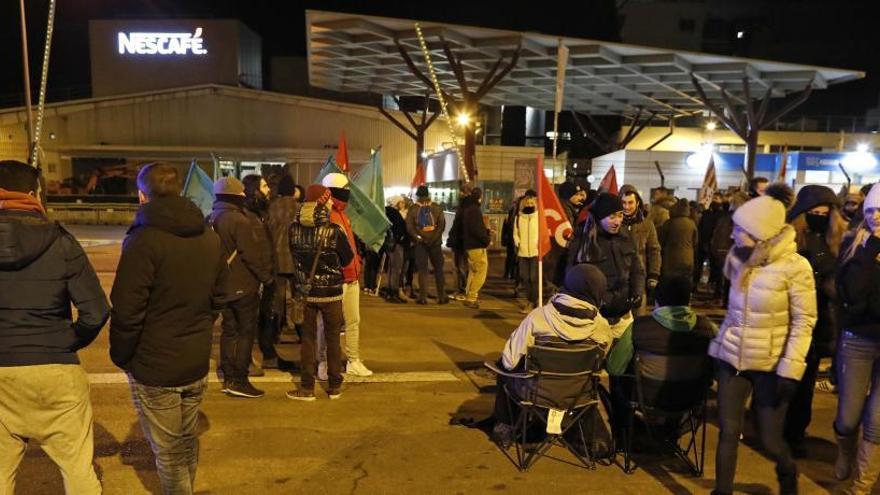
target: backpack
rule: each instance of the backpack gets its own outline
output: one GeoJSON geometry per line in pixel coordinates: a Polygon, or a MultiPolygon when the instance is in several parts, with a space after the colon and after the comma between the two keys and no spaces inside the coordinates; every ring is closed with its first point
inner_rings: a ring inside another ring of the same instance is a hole
{"type": "Polygon", "coordinates": [[[417,225],[420,232],[433,232],[436,228],[432,205],[421,205],[417,214],[417,225]]]}

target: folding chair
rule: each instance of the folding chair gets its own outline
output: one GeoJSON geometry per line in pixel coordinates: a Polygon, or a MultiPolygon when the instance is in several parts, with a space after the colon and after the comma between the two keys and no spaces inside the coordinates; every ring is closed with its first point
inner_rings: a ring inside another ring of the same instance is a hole
{"type": "Polygon", "coordinates": [[[635,420],[637,415],[641,417],[648,433],[648,438],[655,449],[673,454],[685,463],[694,476],[702,477],[704,468],[706,428],[706,400],[712,377],[711,363],[705,355],[657,355],[645,352],[635,352],[634,375],[628,375],[634,383],[625,433],[624,458],[624,470],[628,473],[634,472],[637,466],[632,455],[632,441],[634,436],[635,420]],[[657,427],[651,420],[663,420],[664,432],[658,436],[657,427]]]}
{"type": "MultiPolygon", "coordinates": [[[[485,363],[486,367],[505,378],[503,389],[510,418],[518,413],[514,425],[514,443],[516,450],[516,458],[512,459],[520,471],[526,471],[555,445],[566,447],[586,468],[595,469],[595,462],[581,420],[586,412],[598,405],[597,389],[598,376],[605,354],[604,348],[592,341],[587,341],[571,344],[558,339],[540,341],[528,348],[525,360],[525,373],[511,373],[490,362],[485,363]],[[541,426],[547,435],[527,449],[529,431],[536,426],[541,426]],[[565,436],[576,433],[580,449],[565,436]]],[[[503,445],[499,447],[507,454],[507,450],[503,445]]]]}

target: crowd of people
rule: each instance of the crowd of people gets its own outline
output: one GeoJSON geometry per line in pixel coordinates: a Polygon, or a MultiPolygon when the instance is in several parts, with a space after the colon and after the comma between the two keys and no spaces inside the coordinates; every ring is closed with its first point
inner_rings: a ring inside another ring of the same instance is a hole
{"type": "MultiPolygon", "coordinates": [[[[0,161],[0,423],[5,429],[0,435],[0,484],[11,493],[27,439],[35,439],[61,468],[67,493],[101,493],[92,464],[93,439],[88,380],[75,353],[93,341],[109,318],[110,359],[127,373],[135,411],[152,449],[164,493],[191,493],[198,461],[197,415],[207,387],[214,322],[222,315],[218,372],[226,395],[255,399],[265,395],[248,379],[265,369],[300,370],[300,384],[286,395],[292,400],[315,401],[317,381],[325,381],[328,399],[341,398],[344,376],[371,376],[359,350],[361,292],[381,294],[389,304],[429,304],[429,278],[433,270],[436,304],[457,302],[477,310],[488,269],[493,233],[482,213],[482,190],[464,184],[451,226],[425,185],[418,188],[413,199],[396,195],[387,201],[388,234],[378,254],[368,251],[357,238],[346,210],[351,193],[346,175],[333,173],[304,188],[290,177],[225,177],[214,182],[214,207],[209,217],[182,195],[178,169],[162,162],[143,166],[137,179],[140,207],[126,235],[109,302],[80,244],[59,224],[49,221],[38,197],[39,172],[25,163],[0,161]],[[298,333],[302,350],[299,364],[280,358],[276,346],[285,327],[298,333]],[[452,253],[454,287],[449,297],[444,272],[443,237],[452,253]],[[263,359],[252,358],[255,343],[263,359]]],[[[617,193],[591,191],[570,182],[559,185],[559,197],[573,229],[566,246],[556,246],[546,277],[546,298],[538,297],[539,222],[536,192],[529,190],[515,201],[500,237],[508,249],[504,275],[516,277],[525,317],[508,341],[499,365],[515,371],[537,337],[550,336],[571,343],[591,340],[604,349],[613,397],[626,396],[624,376],[640,350],[660,356],[692,352],[714,366],[720,431],[716,459],[715,494],[732,493],[739,443],[749,399],[763,448],[774,461],[782,493],[797,492],[796,458],[808,455],[805,442],[821,358],[835,359],[826,388],[839,394],[834,430],[839,448],[834,474],[840,480],[852,479],[851,493],[869,493],[880,472],[880,287],[880,185],[840,198],[826,186],[806,185],[795,196],[788,187],[759,178],[749,182],[748,191],[716,192],[707,207],[656,189],[647,205],[636,188],[626,185],[617,193]],[[708,295],[727,310],[720,328],[691,308],[691,295],[705,284],[708,295]]],[[[509,437],[512,418],[496,407],[496,438],[509,437]]],[[[620,410],[612,414],[613,433],[620,434],[620,410]]]]}

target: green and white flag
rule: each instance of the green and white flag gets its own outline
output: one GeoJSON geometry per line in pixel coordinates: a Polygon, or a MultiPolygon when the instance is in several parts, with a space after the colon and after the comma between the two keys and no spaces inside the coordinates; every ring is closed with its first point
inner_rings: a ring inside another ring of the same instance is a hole
{"type": "Polygon", "coordinates": [[[182,196],[186,197],[195,203],[206,217],[211,213],[214,201],[213,188],[213,181],[209,175],[193,160],[187,174],[182,192],[182,196]]]}

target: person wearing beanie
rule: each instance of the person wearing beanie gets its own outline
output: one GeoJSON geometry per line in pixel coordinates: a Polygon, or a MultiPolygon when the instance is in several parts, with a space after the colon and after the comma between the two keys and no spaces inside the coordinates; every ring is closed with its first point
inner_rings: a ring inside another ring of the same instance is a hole
{"type": "Polygon", "coordinates": [[[602,192],[598,195],[590,207],[590,214],[582,228],[576,229],[576,234],[569,246],[568,259],[571,264],[576,265],[585,263],[596,265],[603,273],[607,279],[608,293],[601,307],[602,314],[610,323],[614,337],[619,339],[632,320],[632,310],[641,307],[645,289],[645,272],[635,244],[627,229],[623,228],[624,210],[621,199],[616,195],[602,192]]]}
{"type": "Polygon", "coordinates": [[[442,251],[442,236],[445,229],[445,217],[440,207],[432,202],[428,188],[423,185],[418,188],[416,193],[417,203],[410,208],[406,216],[407,232],[414,247],[414,253],[415,263],[418,271],[419,291],[417,303],[421,305],[427,305],[428,266],[429,260],[434,272],[438,303],[446,305],[449,301],[445,291],[444,268],[444,259],[442,251]]]}
{"type": "MultiPolygon", "coordinates": [[[[658,233],[653,223],[647,220],[645,214],[645,206],[640,195],[634,186],[625,183],[620,189],[618,195],[623,203],[624,211],[624,226],[636,244],[637,250],[646,272],[646,293],[652,293],[660,277],[662,263],[661,252],[661,245],[658,239],[658,233]]],[[[647,296],[636,313],[642,314],[649,302],[647,296]]]]}
{"type": "Polygon", "coordinates": [[[558,186],[558,192],[559,198],[562,203],[569,221],[572,226],[576,226],[580,211],[582,208],[587,197],[587,193],[578,185],[573,182],[564,182],[558,186]]]}
{"type": "Polygon", "coordinates": [[[289,314],[302,314],[301,310],[295,310],[294,305],[298,303],[289,294],[293,294],[292,288],[293,278],[293,262],[289,240],[289,229],[300,208],[301,203],[296,196],[297,193],[301,194],[301,187],[297,186],[289,173],[283,173],[278,183],[278,195],[269,202],[267,218],[265,224],[268,230],[274,254],[276,273],[274,296],[271,302],[272,308],[271,325],[261,326],[258,342],[263,358],[262,369],[276,369],[289,370],[294,368],[294,364],[278,355],[275,344],[289,314]]]}
{"type": "MultiPolygon", "coordinates": [[[[343,303],[345,343],[345,349],[347,358],[346,373],[353,376],[364,377],[370,376],[374,373],[366,367],[361,359],[359,334],[360,326],[360,279],[363,263],[358,251],[356,237],[352,229],[351,221],[346,211],[351,194],[348,177],[340,173],[329,173],[322,180],[322,184],[329,189],[332,199],[332,206],[330,212],[330,221],[341,227],[346,234],[351,250],[354,254],[353,258],[343,269],[344,280],[343,291],[343,303]]],[[[327,363],[322,360],[319,365],[319,378],[323,380],[326,376],[327,363]]],[[[325,355],[324,348],[325,341],[321,338],[319,348],[321,357],[325,355]]],[[[319,331],[319,339],[323,333],[319,331]]]]}
{"type": "Polygon", "coordinates": [[[461,216],[462,245],[467,257],[467,264],[468,272],[466,286],[466,298],[464,302],[465,307],[479,309],[479,292],[485,282],[488,270],[488,260],[487,249],[491,242],[491,233],[482,212],[482,189],[474,188],[469,196],[470,200],[463,210],[461,216]]]}
{"type": "Polygon", "coordinates": [[[685,275],[692,276],[694,280],[693,286],[696,287],[702,272],[702,266],[695,267],[696,252],[698,247],[698,234],[697,227],[691,217],[691,209],[687,200],[682,198],[677,201],[670,211],[670,218],[659,231],[659,240],[662,247],[662,276],[667,278],[678,275],[685,275]]]}
{"type": "Polygon", "coordinates": [[[880,475],[880,434],[877,427],[880,422],[880,407],[875,398],[880,385],[880,290],[877,285],[880,280],[880,184],[876,184],[867,192],[863,205],[863,219],[856,230],[846,236],[842,244],[838,270],[836,276],[837,295],[839,299],[839,321],[841,334],[836,353],[837,376],[839,397],[834,429],[838,444],[838,455],[834,475],[841,480],[848,478],[855,466],[855,475],[847,494],[870,494],[880,475]]]}
{"type": "Polygon", "coordinates": [[[327,394],[330,399],[341,398],[343,380],[342,369],[342,349],[340,340],[345,318],[344,312],[345,280],[344,267],[350,264],[355,255],[343,227],[329,220],[333,202],[331,189],[319,184],[313,184],[307,188],[304,201],[290,226],[289,235],[290,250],[292,254],[294,288],[303,307],[303,315],[301,345],[301,364],[302,370],[300,387],[286,393],[289,399],[311,402],[316,400],[315,383],[318,377],[319,317],[322,323],[327,357],[325,361],[328,385],[327,394]]]}
{"type": "Polygon", "coordinates": [[[771,186],[766,189],[765,195],[749,200],[733,212],[733,247],[725,260],[724,274],[731,282],[728,310],[719,332],[710,344],[709,353],[717,361],[718,401],[720,434],[716,456],[715,493],[733,493],[737,451],[742,431],[745,408],[750,394],[764,450],[775,463],[780,492],[784,494],[797,494],[797,468],[783,435],[786,412],[807,366],[806,362],[817,314],[815,284],[810,263],[797,253],[795,229],[786,223],[786,203],[791,191],[771,186]]]}
{"type": "Polygon", "coordinates": [[[253,398],[263,397],[264,392],[253,386],[248,379],[253,344],[257,337],[261,286],[270,287],[275,281],[272,252],[268,245],[264,227],[258,216],[246,207],[245,185],[236,178],[229,176],[217,180],[214,185],[215,201],[208,221],[220,238],[224,257],[229,267],[225,290],[228,300],[223,311],[219,366],[223,376],[223,392],[231,396],[253,398]]]}
{"type": "MultiPolygon", "coordinates": [[[[531,311],[509,337],[497,366],[503,370],[512,371],[521,366],[529,347],[544,338],[567,345],[582,345],[586,342],[597,343],[607,354],[613,340],[612,333],[608,323],[598,310],[607,296],[606,290],[607,286],[605,275],[595,265],[581,264],[567,268],[563,290],[551,297],[547,303],[531,311]]],[[[510,414],[508,391],[518,396],[512,399],[527,397],[529,383],[499,376],[494,412],[495,424],[492,435],[500,445],[509,445],[513,438],[513,427],[514,419],[510,414]]]]}

